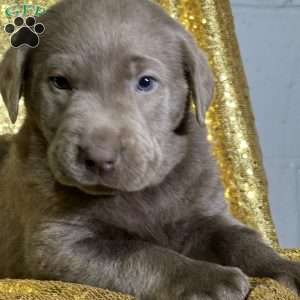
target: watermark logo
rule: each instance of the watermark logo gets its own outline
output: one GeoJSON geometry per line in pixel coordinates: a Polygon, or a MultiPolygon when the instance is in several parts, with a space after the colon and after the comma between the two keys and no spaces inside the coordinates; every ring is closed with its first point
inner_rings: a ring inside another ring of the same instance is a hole
{"type": "Polygon", "coordinates": [[[42,15],[47,11],[44,7],[36,5],[27,4],[23,3],[24,4],[17,4],[7,7],[4,12],[6,17],[10,19],[14,18],[13,22],[5,25],[4,31],[10,35],[10,42],[12,47],[17,48],[23,46],[27,46],[31,48],[35,48],[38,47],[40,40],[39,35],[43,34],[45,30],[45,26],[41,23],[36,23],[36,18],[42,15]]]}
{"type": "Polygon", "coordinates": [[[42,15],[46,12],[46,8],[38,5],[35,5],[23,3],[21,4],[17,3],[14,5],[7,6],[4,12],[5,16],[8,18],[15,18],[19,16],[25,17],[30,16],[34,16],[38,17],[42,15]]]}

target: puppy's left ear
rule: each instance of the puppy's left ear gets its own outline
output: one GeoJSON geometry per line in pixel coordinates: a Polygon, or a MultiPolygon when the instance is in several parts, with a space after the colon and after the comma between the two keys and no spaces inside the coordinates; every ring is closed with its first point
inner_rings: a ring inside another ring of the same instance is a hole
{"type": "Polygon", "coordinates": [[[208,60],[206,55],[197,45],[191,34],[186,32],[181,32],[180,37],[182,49],[184,67],[187,78],[188,83],[192,98],[196,107],[196,114],[199,124],[203,126],[205,123],[205,114],[213,97],[214,83],[213,75],[208,63],[208,60]]]}
{"type": "Polygon", "coordinates": [[[14,123],[16,122],[18,114],[18,107],[19,101],[22,95],[22,89],[24,73],[25,63],[27,55],[28,49],[23,47],[17,49],[15,48],[11,48],[6,52],[2,61],[0,65],[0,91],[2,95],[5,105],[8,111],[11,122],[14,123]]]}

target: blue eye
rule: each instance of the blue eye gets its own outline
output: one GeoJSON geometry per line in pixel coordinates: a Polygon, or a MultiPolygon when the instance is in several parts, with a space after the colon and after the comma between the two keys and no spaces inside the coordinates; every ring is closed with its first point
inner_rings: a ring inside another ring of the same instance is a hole
{"type": "Polygon", "coordinates": [[[140,78],[137,86],[137,90],[141,92],[148,92],[152,91],[155,87],[157,82],[156,79],[150,76],[145,76],[141,78],[140,78]]]}

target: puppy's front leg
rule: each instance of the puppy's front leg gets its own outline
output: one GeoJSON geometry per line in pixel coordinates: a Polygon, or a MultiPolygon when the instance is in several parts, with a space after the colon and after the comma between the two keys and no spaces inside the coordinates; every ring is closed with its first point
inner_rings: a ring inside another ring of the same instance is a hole
{"type": "Polygon", "coordinates": [[[181,252],[194,259],[207,259],[210,261],[219,263],[223,265],[238,267],[249,276],[258,277],[269,277],[278,280],[290,288],[299,293],[300,289],[300,264],[286,260],[281,257],[270,247],[266,245],[259,234],[255,231],[242,225],[235,225],[226,218],[219,216],[203,219],[199,219],[198,225],[193,225],[194,230],[191,231],[189,236],[186,240],[185,249],[181,252]]]}
{"type": "Polygon", "coordinates": [[[48,223],[41,226],[27,242],[27,262],[31,277],[39,279],[50,279],[81,283],[113,290],[134,295],[137,299],[150,300],[173,300],[177,299],[186,300],[213,300],[220,299],[243,300],[248,291],[248,282],[246,276],[237,268],[223,267],[219,265],[190,259],[174,251],[140,240],[130,238],[119,240],[118,232],[115,239],[105,239],[101,233],[95,234],[86,227],[62,223],[48,223]]]}

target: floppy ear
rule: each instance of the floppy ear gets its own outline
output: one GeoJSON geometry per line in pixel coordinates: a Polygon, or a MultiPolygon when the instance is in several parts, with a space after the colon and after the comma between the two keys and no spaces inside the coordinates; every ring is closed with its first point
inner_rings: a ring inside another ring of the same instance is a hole
{"type": "Polygon", "coordinates": [[[189,33],[185,32],[181,36],[181,41],[183,52],[183,61],[186,74],[192,98],[196,107],[196,114],[199,124],[203,126],[205,123],[205,114],[208,108],[213,96],[214,84],[213,75],[211,70],[209,66],[207,57],[204,52],[200,50],[193,38],[189,33]]]}
{"type": "Polygon", "coordinates": [[[19,101],[22,95],[22,91],[23,77],[27,51],[27,49],[23,47],[17,49],[11,48],[7,51],[0,65],[0,91],[9,114],[10,119],[12,123],[16,123],[18,112],[18,107],[19,101]]]}

